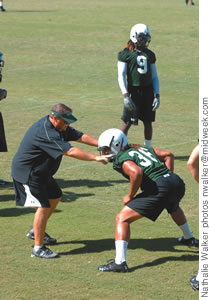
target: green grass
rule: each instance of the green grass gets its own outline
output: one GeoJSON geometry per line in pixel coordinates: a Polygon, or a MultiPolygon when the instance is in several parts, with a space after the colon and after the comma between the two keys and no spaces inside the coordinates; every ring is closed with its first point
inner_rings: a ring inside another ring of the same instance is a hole
{"type": "MultiPolygon", "coordinates": [[[[184,179],[187,189],[182,204],[194,235],[198,237],[198,186],[190,175],[186,162],[198,138],[198,0],[195,6],[186,6],[183,0],[171,1],[139,0],[89,0],[33,1],[29,0],[15,1],[8,0],[4,3],[7,13],[1,13],[1,50],[4,54],[5,65],[1,87],[8,90],[8,98],[0,103],[0,107],[3,114],[9,152],[0,154],[0,177],[11,181],[11,161],[27,128],[34,122],[48,113],[53,105],[60,102],[71,106],[78,121],[74,127],[96,137],[104,130],[111,127],[119,127],[122,108],[122,99],[117,80],[117,53],[122,50],[129,37],[130,27],[137,23],[145,23],[149,25],[152,37],[150,48],[156,53],[161,92],[161,103],[154,126],[153,146],[170,150],[176,155],[175,170],[184,179]]],[[[48,223],[47,231],[58,239],[58,244],[50,248],[62,255],[60,259],[49,261],[30,258],[32,242],[25,237],[33,221],[33,210],[15,206],[13,188],[0,188],[0,229],[1,233],[0,254],[0,299],[125,299],[158,300],[198,299],[198,294],[191,289],[188,280],[198,268],[198,251],[176,245],[176,239],[182,234],[165,211],[154,224],[145,219],[132,224],[132,237],[127,256],[127,261],[132,272],[128,274],[104,274],[97,271],[97,266],[115,257],[114,234],[115,216],[122,207],[122,198],[128,190],[128,184],[125,179],[111,169],[111,165],[103,165],[64,158],[56,177],[63,191],[64,196],[54,215],[48,223]]],[[[143,127],[141,123],[138,127],[131,128],[128,137],[130,142],[143,143],[143,127]]],[[[96,154],[95,149],[82,145],[82,148],[96,154]]]]}

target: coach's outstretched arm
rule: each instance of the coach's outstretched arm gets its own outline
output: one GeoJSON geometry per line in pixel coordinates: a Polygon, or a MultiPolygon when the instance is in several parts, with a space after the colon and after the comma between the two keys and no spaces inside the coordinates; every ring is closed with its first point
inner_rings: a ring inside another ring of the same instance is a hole
{"type": "Polygon", "coordinates": [[[110,155],[96,156],[90,153],[84,151],[78,148],[74,147],[73,147],[68,150],[68,151],[64,153],[64,155],[75,158],[80,160],[89,161],[93,161],[102,162],[103,164],[107,164],[108,162],[108,157],[110,157],[113,155],[110,155]]]}
{"type": "Polygon", "coordinates": [[[77,140],[75,141],[78,142],[92,146],[98,147],[96,146],[98,146],[98,142],[97,139],[96,139],[93,137],[86,134],[84,134],[77,140]]]}

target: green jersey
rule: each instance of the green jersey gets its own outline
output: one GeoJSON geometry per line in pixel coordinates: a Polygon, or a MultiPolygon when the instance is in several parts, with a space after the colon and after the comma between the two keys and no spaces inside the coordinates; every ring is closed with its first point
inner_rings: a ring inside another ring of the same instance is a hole
{"type": "Polygon", "coordinates": [[[152,181],[156,181],[158,178],[171,172],[159,159],[156,154],[153,148],[151,147],[142,147],[138,149],[132,148],[120,151],[114,158],[113,163],[113,169],[121,173],[126,177],[128,177],[123,173],[122,168],[122,166],[125,161],[132,161],[143,170],[142,188],[143,190],[143,186],[145,186],[147,182],[152,181]]]}
{"type": "Polygon", "coordinates": [[[151,64],[155,64],[156,60],[155,54],[150,50],[146,48],[143,51],[135,50],[133,52],[126,48],[123,51],[119,52],[118,57],[119,61],[127,63],[127,78],[128,86],[136,86],[134,87],[143,86],[148,86],[152,85],[152,83],[151,64]]]}

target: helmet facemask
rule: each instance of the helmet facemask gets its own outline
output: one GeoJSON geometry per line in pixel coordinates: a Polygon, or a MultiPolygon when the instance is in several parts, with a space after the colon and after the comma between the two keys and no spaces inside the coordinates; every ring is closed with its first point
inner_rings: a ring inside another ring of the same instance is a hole
{"type": "Polygon", "coordinates": [[[151,40],[151,36],[147,34],[141,33],[137,34],[139,35],[136,34],[137,37],[135,38],[137,39],[136,48],[138,50],[142,50],[146,48],[148,48],[149,44],[151,40]]]}

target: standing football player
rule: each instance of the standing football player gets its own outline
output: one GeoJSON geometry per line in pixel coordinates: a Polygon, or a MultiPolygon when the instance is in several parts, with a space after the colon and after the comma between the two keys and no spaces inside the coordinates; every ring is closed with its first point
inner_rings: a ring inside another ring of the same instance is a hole
{"type": "Polygon", "coordinates": [[[125,49],[118,54],[118,81],[124,100],[124,106],[123,110],[121,130],[127,135],[128,131],[132,124],[134,125],[138,125],[138,120],[142,121],[144,125],[144,145],[149,147],[152,143],[152,124],[155,120],[155,112],[160,104],[160,92],[158,75],[155,63],[156,61],[156,56],[148,47],[151,40],[150,29],[144,24],[137,24],[132,27],[130,34],[130,39],[127,43],[125,49]]]}
{"type": "Polygon", "coordinates": [[[179,205],[185,193],[185,185],[183,181],[178,175],[173,172],[174,168],[174,158],[173,154],[165,150],[137,145],[129,145],[126,136],[121,130],[113,128],[105,131],[101,134],[98,140],[98,149],[104,154],[113,154],[113,169],[119,172],[130,181],[130,185],[128,193],[123,198],[124,206],[116,217],[115,239],[116,255],[115,260],[105,265],[100,265],[98,269],[104,272],[128,272],[128,266],[126,262],[126,254],[128,243],[130,239],[130,226],[132,222],[145,217],[155,222],[165,208],[171,216],[173,220],[179,227],[183,234],[177,241],[179,244],[197,247],[199,246],[198,240],[195,239],[190,229],[183,211],[179,205]],[[140,187],[142,192],[138,193],[140,187]]]}

